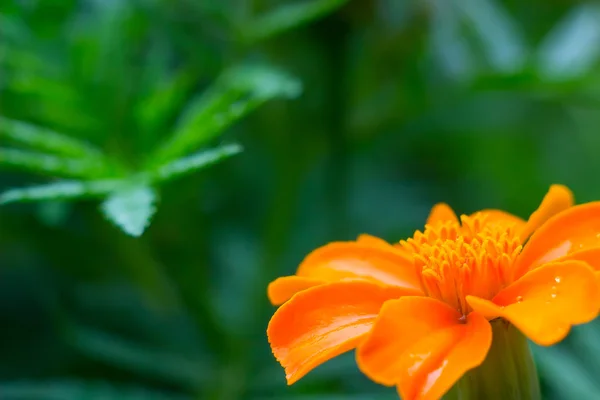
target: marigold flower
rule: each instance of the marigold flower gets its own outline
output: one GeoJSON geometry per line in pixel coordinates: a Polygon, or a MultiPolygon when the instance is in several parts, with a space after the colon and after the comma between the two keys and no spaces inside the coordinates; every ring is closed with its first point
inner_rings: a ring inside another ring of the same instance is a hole
{"type": "Polygon", "coordinates": [[[269,285],[268,294],[272,303],[280,306],[271,319],[267,332],[274,355],[284,368],[288,384],[292,384],[318,365],[344,352],[355,349],[358,366],[369,377],[380,384],[396,386],[403,399],[434,399],[442,397],[466,372],[483,364],[492,343],[492,320],[503,320],[512,325],[537,344],[551,345],[563,339],[573,325],[585,323],[595,318],[600,309],[600,201],[574,206],[571,192],[565,186],[553,185],[538,208],[527,221],[500,210],[484,210],[459,219],[448,205],[438,204],[432,209],[423,232],[417,231],[412,238],[393,245],[372,236],[362,235],[356,241],[330,243],[310,253],[299,266],[296,275],[278,278],[269,285]]]}

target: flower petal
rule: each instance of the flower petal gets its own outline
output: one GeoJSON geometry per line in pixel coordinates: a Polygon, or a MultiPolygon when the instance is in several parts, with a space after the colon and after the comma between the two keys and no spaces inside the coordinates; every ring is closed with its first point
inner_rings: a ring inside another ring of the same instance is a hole
{"type": "Polygon", "coordinates": [[[552,185],[537,210],[532,213],[528,220],[526,225],[520,233],[520,237],[524,240],[532,234],[537,229],[545,223],[549,219],[555,215],[573,206],[574,202],[573,194],[566,186],[560,185],[552,185]]]}
{"type": "Polygon", "coordinates": [[[560,341],[568,334],[571,326],[591,321],[597,316],[600,306],[600,287],[593,269],[584,262],[580,261],[565,261],[546,264],[527,273],[518,280],[498,293],[491,301],[471,296],[467,296],[467,301],[474,311],[480,313],[488,318],[502,317],[508,320],[532,340],[540,345],[551,345],[560,341]]]}
{"type": "Polygon", "coordinates": [[[431,210],[427,220],[426,224],[430,225],[434,224],[438,222],[452,221],[458,223],[459,221],[455,213],[450,206],[444,203],[438,203],[431,210]]]}
{"type": "Polygon", "coordinates": [[[600,247],[591,248],[574,252],[564,256],[557,259],[556,262],[571,260],[576,260],[585,262],[596,271],[600,271],[600,247]]]}
{"type": "Polygon", "coordinates": [[[334,242],[317,249],[308,255],[298,268],[297,276],[320,280],[327,282],[333,282],[345,279],[365,279],[381,284],[411,289],[415,295],[422,294],[421,284],[414,268],[412,257],[388,244],[384,246],[381,240],[377,245],[373,245],[373,238],[367,239],[363,238],[360,242],[334,242]]]}
{"type": "Polygon", "coordinates": [[[316,279],[294,276],[287,276],[285,277],[281,277],[275,280],[268,285],[267,291],[269,299],[273,305],[280,305],[287,301],[296,293],[314,286],[326,283],[325,281],[316,279]]]}
{"type": "Polygon", "coordinates": [[[575,252],[595,247],[600,247],[600,202],[593,202],[572,207],[551,218],[533,234],[517,259],[515,267],[515,279],[529,270],[537,266],[575,252]]]}
{"type": "Polygon", "coordinates": [[[387,300],[397,298],[404,294],[403,288],[385,287],[365,281],[349,281],[321,285],[300,292],[279,308],[273,316],[267,329],[267,334],[273,353],[285,370],[288,384],[292,384],[318,365],[338,355],[355,347],[369,331],[383,303],[387,300]]]}
{"type": "Polygon", "coordinates": [[[357,361],[361,370],[374,381],[387,385],[397,385],[403,399],[437,399],[450,389],[465,372],[479,365],[483,362],[491,344],[492,337],[491,326],[483,316],[471,313],[463,323],[458,312],[446,304],[435,299],[423,297],[405,297],[398,300],[392,300],[385,303],[371,332],[357,350],[357,361]]]}
{"type": "Polygon", "coordinates": [[[523,219],[519,217],[501,210],[491,209],[486,209],[479,212],[486,215],[486,223],[491,224],[495,224],[502,225],[508,227],[512,227],[517,230],[521,230],[525,227],[526,223],[523,219]]]}
{"type": "Polygon", "coordinates": [[[391,245],[386,241],[378,237],[367,234],[362,234],[357,237],[357,242],[362,244],[371,245],[375,247],[380,247],[388,249],[391,245]]]}

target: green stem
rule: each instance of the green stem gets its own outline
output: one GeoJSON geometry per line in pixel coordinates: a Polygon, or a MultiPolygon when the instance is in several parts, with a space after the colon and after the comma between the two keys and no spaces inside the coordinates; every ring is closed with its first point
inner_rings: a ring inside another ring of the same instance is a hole
{"type": "Polygon", "coordinates": [[[445,397],[446,399],[467,400],[473,399],[502,400],[540,400],[541,396],[536,368],[526,338],[511,324],[501,319],[491,321],[493,333],[492,345],[484,363],[480,366],[466,373],[455,385],[445,397]]]}

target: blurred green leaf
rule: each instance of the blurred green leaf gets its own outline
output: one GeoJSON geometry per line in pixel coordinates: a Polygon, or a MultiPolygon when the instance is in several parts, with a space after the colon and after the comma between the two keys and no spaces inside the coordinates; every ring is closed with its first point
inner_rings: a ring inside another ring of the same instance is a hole
{"type": "Polygon", "coordinates": [[[60,157],[46,154],[15,149],[0,148],[0,167],[8,167],[40,173],[73,178],[88,178],[92,179],[97,178],[106,177],[106,172],[105,165],[96,159],[77,159],[60,157]]]}
{"type": "Polygon", "coordinates": [[[174,393],[168,393],[155,389],[147,388],[136,386],[122,386],[112,383],[96,381],[66,380],[50,380],[46,381],[32,381],[0,382],[0,398],[4,400],[101,400],[105,399],[118,400],[162,400],[166,399],[179,400],[187,400],[192,398],[174,393]]]}
{"type": "Polygon", "coordinates": [[[545,38],[540,46],[537,61],[538,70],[543,77],[549,80],[560,80],[576,78],[591,70],[598,61],[600,54],[600,15],[600,5],[584,3],[573,8],[552,30],[545,38]]]}
{"type": "Polygon", "coordinates": [[[212,165],[241,152],[243,148],[237,144],[229,144],[213,149],[205,150],[200,152],[171,162],[159,167],[153,175],[160,180],[164,180],[173,179],[178,177],[212,165]]]}
{"type": "Polygon", "coordinates": [[[101,152],[90,145],[84,142],[54,131],[23,122],[9,119],[0,116],[0,137],[4,136],[15,141],[37,150],[70,157],[95,158],[102,158],[103,156],[101,152]]]}
{"type": "Polygon", "coordinates": [[[573,353],[568,351],[563,344],[551,347],[543,347],[533,346],[533,352],[536,359],[540,375],[544,378],[544,383],[550,387],[553,399],[568,399],[593,400],[598,398],[598,392],[600,389],[595,383],[595,377],[589,375],[587,371],[573,353]]]}
{"type": "Polygon", "coordinates": [[[153,84],[156,86],[138,104],[136,110],[137,123],[146,134],[153,129],[164,126],[165,122],[174,116],[176,112],[183,104],[186,96],[196,82],[196,73],[188,69],[184,69],[171,76],[153,84]]]}
{"type": "Polygon", "coordinates": [[[119,191],[118,191],[108,197],[103,203],[101,208],[106,218],[113,222],[126,233],[132,236],[140,236],[149,224],[151,218],[157,209],[155,205],[157,198],[157,194],[153,188],[143,185],[135,185],[119,191]]]}
{"type": "Polygon", "coordinates": [[[348,2],[348,0],[312,0],[280,5],[275,9],[255,18],[255,19],[244,26],[240,34],[241,40],[250,43],[263,40],[312,21],[320,18],[336,10],[348,2]]]}
{"type": "Polygon", "coordinates": [[[78,181],[62,181],[41,185],[28,187],[24,188],[10,189],[0,194],[0,204],[4,204],[16,202],[38,201],[49,200],[65,200],[74,199],[82,197],[92,197],[102,195],[116,190],[123,187],[126,184],[121,180],[99,180],[90,182],[78,181]]]}
{"type": "MultiPolygon", "coordinates": [[[[573,340],[572,347],[573,351],[577,354],[586,365],[597,371],[600,370],[600,320],[597,319],[583,326],[575,328],[572,333],[571,336],[573,340]]],[[[595,382],[598,390],[600,393],[600,382],[595,382]]]]}
{"type": "Polygon", "coordinates": [[[199,360],[193,358],[188,354],[184,355],[159,350],[153,347],[141,345],[110,334],[89,328],[77,327],[71,327],[68,331],[70,342],[80,353],[97,361],[122,369],[184,388],[194,390],[199,388],[210,379],[211,370],[207,364],[199,360]]]}
{"type": "Polygon", "coordinates": [[[494,70],[504,73],[514,72],[522,67],[525,61],[526,51],[523,37],[518,27],[502,3],[496,0],[455,0],[455,4],[461,11],[462,16],[473,30],[480,42],[482,50],[485,54],[490,65],[494,70]]]}
{"type": "Polygon", "coordinates": [[[221,133],[231,124],[255,109],[264,102],[273,98],[282,97],[290,98],[299,95],[301,88],[300,83],[283,72],[268,67],[240,67],[231,69],[224,73],[212,87],[186,107],[173,135],[167,141],[156,153],[149,158],[149,163],[153,166],[162,164],[196,149],[221,133]]]}
{"type": "Polygon", "coordinates": [[[449,1],[436,1],[436,7],[433,7],[430,40],[430,45],[433,57],[449,77],[458,80],[464,80],[470,77],[474,74],[476,67],[474,56],[472,51],[465,40],[461,40],[460,23],[457,12],[449,1]]]}
{"type": "Polygon", "coordinates": [[[435,0],[433,8],[431,30],[431,47],[434,55],[450,77],[459,80],[467,79],[490,70],[504,74],[516,72],[525,65],[527,50],[524,39],[517,25],[501,3],[495,0],[435,0]]]}

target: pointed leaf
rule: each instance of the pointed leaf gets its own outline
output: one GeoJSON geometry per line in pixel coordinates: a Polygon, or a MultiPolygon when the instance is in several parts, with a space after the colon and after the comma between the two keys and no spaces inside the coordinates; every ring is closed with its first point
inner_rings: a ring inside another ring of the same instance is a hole
{"type": "Polygon", "coordinates": [[[502,3],[496,0],[455,0],[456,6],[460,9],[462,16],[473,30],[481,44],[481,50],[485,53],[487,61],[494,70],[506,73],[514,72],[522,67],[525,61],[526,51],[523,37],[518,26],[507,11],[502,3]]]}
{"type": "Polygon", "coordinates": [[[186,96],[190,94],[191,90],[196,83],[197,75],[193,70],[187,68],[179,71],[171,76],[165,76],[158,82],[153,84],[157,85],[141,100],[136,108],[136,118],[141,129],[145,135],[155,135],[154,131],[176,115],[176,111],[184,105],[186,96]]]}
{"type": "Polygon", "coordinates": [[[0,205],[17,202],[41,201],[50,200],[66,200],[84,197],[92,197],[102,195],[116,190],[124,185],[123,181],[119,180],[98,180],[89,182],[77,181],[62,181],[41,185],[22,188],[10,189],[0,194],[0,205]]]}
{"type": "Polygon", "coordinates": [[[28,146],[36,150],[72,157],[92,158],[102,158],[102,153],[90,145],[84,142],[54,131],[23,122],[9,119],[0,116],[0,137],[3,136],[28,146]]]}
{"type": "Polygon", "coordinates": [[[348,2],[348,0],[313,0],[281,5],[275,9],[257,18],[246,26],[240,35],[242,39],[251,42],[262,40],[293,28],[324,16],[332,12],[348,2]]]}
{"type": "Polygon", "coordinates": [[[55,156],[41,153],[12,149],[0,148],[0,167],[4,166],[33,172],[73,178],[99,178],[108,176],[110,173],[105,164],[94,158],[86,159],[82,158],[78,159],[55,156]]]}
{"type": "Polygon", "coordinates": [[[538,56],[537,65],[541,75],[548,79],[559,80],[577,77],[591,70],[597,62],[600,56],[600,48],[597,44],[600,40],[600,5],[583,3],[575,8],[560,22],[550,32],[541,44],[538,56]]]}
{"type": "Polygon", "coordinates": [[[230,125],[250,112],[269,99],[280,97],[293,97],[299,94],[301,87],[298,81],[279,71],[264,67],[241,67],[230,70],[222,75],[215,85],[187,107],[184,112],[173,135],[149,160],[152,167],[163,164],[196,149],[201,145],[214,138],[230,125]]]}
{"type": "Polygon", "coordinates": [[[119,227],[126,233],[132,236],[140,236],[149,224],[151,218],[156,210],[155,204],[157,199],[157,195],[153,188],[143,185],[132,186],[114,193],[103,202],[101,208],[105,216],[119,227]]]}
{"type": "Polygon", "coordinates": [[[476,65],[472,49],[470,48],[465,40],[461,40],[460,21],[456,11],[451,3],[447,1],[441,0],[436,3],[431,16],[432,20],[431,27],[430,44],[432,56],[436,58],[436,63],[440,65],[442,69],[450,78],[458,80],[465,80],[471,77],[475,73],[476,65]]]}
{"type": "Polygon", "coordinates": [[[182,175],[210,166],[241,152],[243,148],[237,144],[231,144],[212,149],[206,150],[174,161],[159,167],[154,174],[158,180],[164,180],[176,178],[182,175]]]}

